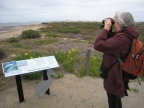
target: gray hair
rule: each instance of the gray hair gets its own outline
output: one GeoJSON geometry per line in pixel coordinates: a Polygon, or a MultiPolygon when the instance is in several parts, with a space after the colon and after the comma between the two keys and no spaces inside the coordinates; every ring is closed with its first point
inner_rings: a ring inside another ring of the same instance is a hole
{"type": "Polygon", "coordinates": [[[131,13],[127,12],[117,12],[115,15],[116,20],[118,21],[118,25],[122,28],[125,28],[129,26],[133,26],[134,27],[135,26],[135,22],[131,13]]]}

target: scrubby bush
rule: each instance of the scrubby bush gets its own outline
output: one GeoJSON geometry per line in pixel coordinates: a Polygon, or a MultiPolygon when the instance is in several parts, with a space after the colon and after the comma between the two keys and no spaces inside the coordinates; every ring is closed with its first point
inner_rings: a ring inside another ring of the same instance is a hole
{"type": "MultiPolygon", "coordinates": [[[[99,78],[100,77],[99,74],[99,69],[102,62],[102,58],[100,56],[102,55],[96,57],[96,56],[91,57],[90,60],[90,73],[89,74],[90,76],[99,78]]],[[[86,75],[86,62],[83,62],[81,67],[78,71],[77,75],[78,77],[82,77],[86,75]]]]}
{"type": "Polygon", "coordinates": [[[15,48],[23,48],[22,44],[18,43],[16,43],[11,45],[15,48]]]}
{"type": "Polygon", "coordinates": [[[7,41],[7,42],[12,43],[16,43],[20,41],[20,38],[18,37],[10,37],[7,41]]]}
{"type": "Polygon", "coordinates": [[[56,59],[59,63],[63,64],[64,69],[69,72],[72,73],[74,73],[74,63],[76,62],[75,58],[77,57],[78,53],[79,53],[77,49],[72,48],[71,51],[67,52],[57,51],[59,52],[52,52],[51,56],[52,55],[54,55],[56,59]]]}
{"type": "Polygon", "coordinates": [[[24,30],[20,36],[20,38],[24,39],[29,38],[29,39],[40,38],[41,36],[39,32],[34,30],[25,30],[25,32],[24,30]]]}

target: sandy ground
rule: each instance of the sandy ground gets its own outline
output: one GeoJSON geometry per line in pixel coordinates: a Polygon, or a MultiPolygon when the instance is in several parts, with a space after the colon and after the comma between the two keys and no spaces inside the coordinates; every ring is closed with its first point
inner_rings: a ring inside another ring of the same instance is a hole
{"type": "MultiPolygon", "coordinates": [[[[15,79],[14,77],[10,77],[8,85],[10,87],[2,91],[0,91],[0,108],[108,108],[107,100],[107,96],[105,91],[103,88],[103,80],[100,78],[93,78],[88,76],[82,77],[84,78],[79,78],[73,74],[65,73],[64,72],[64,77],[59,79],[53,78],[53,83],[50,88],[50,95],[44,94],[44,93],[39,97],[37,97],[34,93],[35,89],[38,84],[38,82],[34,81],[22,81],[23,87],[24,97],[25,101],[21,103],[19,101],[15,79]]],[[[144,108],[144,102],[143,104],[144,96],[144,83],[143,81],[141,86],[140,86],[137,81],[135,81],[130,83],[130,87],[132,90],[128,92],[129,96],[127,97],[122,98],[123,106],[123,108],[144,108]],[[138,93],[133,91],[138,89],[138,93]]],[[[19,35],[22,31],[22,30],[31,29],[37,29],[43,26],[41,25],[36,25],[34,26],[28,26],[22,29],[10,31],[4,33],[0,33],[0,39],[2,39],[8,37],[19,35]]],[[[1,80],[5,79],[7,79],[2,77],[1,80]]]]}
{"type": "MultiPolygon", "coordinates": [[[[44,93],[39,97],[38,97],[34,94],[35,88],[38,84],[38,82],[34,81],[23,81],[23,87],[24,97],[25,101],[21,103],[19,101],[17,90],[15,83],[14,81],[13,83],[14,85],[8,89],[4,91],[0,92],[0,108],[108,108],[107,101],[107,97],[104,89],[103,88],[103,80],[99,78],[93,78],[88,76],[82,77],[84,78],[79,78],[73,74],[66,73],[63,78],[57,79],[53,78],[53,82],[50,88],[50,95],[44,94],[44,93]]],[[[133,90],[134,88],[138,90],[138,93],[132,91],[128,91],[129,95],[128,97],[122,98],[123,106],[123,108],[143,108],[144,92],[143,93],[144,87],[144,86],[140,86],[137,81],[130,83],[130,86],[133,90]]]]}

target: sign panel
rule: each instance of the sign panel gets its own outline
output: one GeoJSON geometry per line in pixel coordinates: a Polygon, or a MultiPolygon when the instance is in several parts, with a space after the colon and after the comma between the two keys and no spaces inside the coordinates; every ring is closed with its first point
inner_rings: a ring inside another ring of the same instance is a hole
{"type": "Polygon", "coordinates": [[[21,60],[17,61],[13,61],[2,63],[3,72],[6,78],[7,77],[16,75],[23,74],[37,71],[45,70],[47,69],[59,67],[59,66],[54,56],[48,56],[46,57],[37,58],[31,59],[21,60]]]}

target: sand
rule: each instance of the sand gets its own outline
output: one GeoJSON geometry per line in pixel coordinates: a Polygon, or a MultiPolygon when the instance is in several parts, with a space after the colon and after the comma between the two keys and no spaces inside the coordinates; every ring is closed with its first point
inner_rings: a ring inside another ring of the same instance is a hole
{"type": "MultiPolygon", "coordinates": [[[[6,89],[2,91],[0,91],[0,108],[108,108],[107,100],[107,96],[105,91],[103,87],[103,79],[99,78],[95,78],[88,76],[84,76],[86,77],[79,78],[73,74],[68,73],[64,73],[64,77],[59,79],[55,78],[53,78],[53,82],[50,88],[50,95],[48,95],[44,93],[39,97],[37,97],[34,93],[36,87],[41,80],[39,82],[37,81],[22,81],[24,96],[25,101],[21,103],[19,101],[16,84],[15,81],[15,77],[11,77],[7,83],[8,83],[9,87],[6,89]]],[[[135,82],[130,82],[130,87],[132,90],[128,92],[129,96],[127,97],[122,98],[123,106],[123,108],[143,108],[144,106],[143,102],[144,98],[144,83],[143,81],[141,87],[136,80],[135,82]],[[135,92],[133,91],[138,91],[139,92],[135,92]]],[[[43,26],[44,25],[33,25],[31,26],[26,26],[25,28],[17,30],[12,30],[7,32],[1,33],[0,34],[0,39],[8,38],[9,37],[19,35],[24,30],[31,29],[35,30],[43,26]]],[[[1,81],[5,81],[3,80],[7,78],[1,77],[1,81]]],[[[0,82],[3,83],[5,82],[0,82]]]]}
{"type": "MultiPolygon", "coordinates": [[[[53,77],[53,82],[50,88],[50,95],[43,93],[38,98],[34,93],[35,89],[38,84],[38,82],[34,81],[24,81],[22,82],[23,86],[24,97],[25,101],[21,103],[19,101],[17,90],[15,83],[14,81],[13,83],[13,87],[11,87],[1,92],[0,93],[0,108],[108,108],[107,100],[107,96],[104,89],[103,88],[103,80],[100,78],[93,78],[88,76],[82,77],[84,78],[79,78],[73,74],[66,73],[63,78],[58,79],[54,78],[53,77]]],[[[140,90],[137,93],[133,91],[128,91],[129,96],[121,99],[123,103],[123,108],[143,108],[144,91],[143,93],[144,87],[137,84],[139,83],[135,81],[130,83],[131,88],[140,90]]]]}

